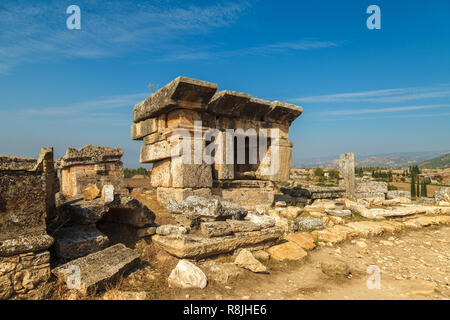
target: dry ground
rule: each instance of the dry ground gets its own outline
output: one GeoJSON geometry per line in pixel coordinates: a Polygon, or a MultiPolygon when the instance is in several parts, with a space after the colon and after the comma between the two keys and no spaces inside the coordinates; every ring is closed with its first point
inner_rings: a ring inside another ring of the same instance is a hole
{"type": "MultiPolygon", "coordinates": [[[[366,239],[357,239],[359,244],[348,241],[334,247],[319,247],[309,253],[303,261],[286,263],[265,262],[270,269],[270,274],[255,274],[245,270],[243,275],[223,285],[211,280],[205,289],[186,289],[168,288],[167,283],[167,276],[179,261],[150,243],[141,242],[137,246],[148,266],[138,274],[124,279],[120,286],[121,290],[146,291],[152,299],[332,299],[450,299],[450,226],[424,228],[416,231],[410,230],[398,234],[366,239]],[[352,275],[346,278],[331,278],[322,273],[319,262],[330,257],[335,257],[343,260],[351,267],[352,275]],[[381,271],[381,289],[368,289],[366,283],[370,275],[366,273],[368,265],[377,265],[381,271]]],[[[157,213],[157,224],[174,223],[167,210],[156,202],[154,191],[135,190],[132,194],[157,213]]],[[[231,262],[235,258],[231,255],[218,258],[219,262],[231,262]]]]}

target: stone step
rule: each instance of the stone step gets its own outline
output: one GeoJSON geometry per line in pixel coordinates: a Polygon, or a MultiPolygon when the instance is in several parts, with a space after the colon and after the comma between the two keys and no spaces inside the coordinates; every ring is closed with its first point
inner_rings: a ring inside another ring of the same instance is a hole
{"type": "Polygon", "coordinates": [[[93,225],[78,225],[59,229],[54,236],[55,238],[55,244],[54,246],[56,255],[61,258],[66,260],[79,258],[88,254],[96,252],[105,248],[108,244],[109,240],[107,236],[102,233],[93,225]]]}
{"type": "Polygon", "coordinates": [[[75,289],[84,294],[89,294],[95,290],[104,288],[106,284],[110,284],[116,281],[123,273],[132,268],[138,263],[139,255],[133,250],[120,243],[115,245],[69,262],[52,270],[52,272],[57,278],[70,286],[69,288],[75,289]],[[78,270],[80,278],[77,278],[78,270]]]}

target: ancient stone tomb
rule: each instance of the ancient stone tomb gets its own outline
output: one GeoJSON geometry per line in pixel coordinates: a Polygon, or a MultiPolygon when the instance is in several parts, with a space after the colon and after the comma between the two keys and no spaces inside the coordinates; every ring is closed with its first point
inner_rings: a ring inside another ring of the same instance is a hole
{"type": "Polygon", "coordinates": [[[166,205],[171,197],[179,202],[192,195],[205,196],[217,195],[248,207],[263,204],[270,205],[273,201],[274,182],[288,179],[291,166],[291,151],[293,144],[288,140],[289,126],[303,112],[301,107],[277,101],[272,102],[255,98],[247,94],[231,91],[217,91],[217,84],[183,77],[178,77],[134,107],[131,134],[132,139],[143,141],[144,145],[141,149],[140,163],[153,163],[151,178],[152,185],[157,188],[158,201],[166,205]]]}
{"type": "Polygon", "coordinates": [[[46,217],[53,214],[55,205],[54,196],[56,184],[53,166],[53,148],[42,148],[38,159],[32,159],[10,156],[0,156],[0,299],[5,299],[14,294],[19,295],[31,294],[38,285],[46,281],[50,276],[50,255],[48,249],[53,243],[53,238],[46,233],[46,217]]]}

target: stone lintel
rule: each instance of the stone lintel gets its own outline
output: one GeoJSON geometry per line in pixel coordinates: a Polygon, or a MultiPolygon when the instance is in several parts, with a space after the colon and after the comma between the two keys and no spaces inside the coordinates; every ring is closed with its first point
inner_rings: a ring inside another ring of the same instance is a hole
{"type": "Polygon", "coordinates": [[[241,110],[243,110],[251,98],[251,96],[247,94],[228,90],[223,90],[225,91],[216,92],[212,98],[208,105],[208,112],[219,115],[238,116],[240,115],[241,110]]]}
{"type": "Polygon", "coordinates": [[[175,108],[198,109],[205,109],[212,96],[213,96],[217,89],[217,85],[213,83],[180,76],[153,94],[143,101],[135,105],[133,112],[133,120],[135,123],[167,112],[175,108]]]}
{"type": "Polygon", "coordinates": [[[131,139],[134,140],[141,140],[146,136],[157,131],[158,129],[158,122],[156,118],[151,118],[146,120],[136,123],[131,126],[131,139]]]}
{"type": "Polygon", "coordinates": [[[287,123],[292,123],[295,119],[301,115],[303,111],[302,107],[287,103],[278,101],[273,101],[271,104],[271,109],[264,117],[265,120],[276,122],[287,123]]]}
{"type": "Polygon", "coordinates": [[[113,162],[119,161],[123,155],[123,148],[115,148],[99,146],[87,145],[79,149],[68,147],[64,156],[58,159],[55,163],[57,168],[60,169],[68,167],[75,165],[92,163],[113,162]]]}
{"type": "Polygon", "coordinates": [[[260,99],[252,97],[241,111],[240,114],[243,118],[244,117],[261,121],[263,119],[264,115],[268,113],[271,109],[271,102],[267,100],[260,99]]]}

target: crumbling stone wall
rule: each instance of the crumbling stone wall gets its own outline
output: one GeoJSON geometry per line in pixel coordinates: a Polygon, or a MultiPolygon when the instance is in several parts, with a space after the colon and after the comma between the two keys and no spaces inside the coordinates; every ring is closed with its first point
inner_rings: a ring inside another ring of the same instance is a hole
{"type": "Polygon", "coordinates": [[[38,285],[48,279],[50,275],[49,254],[47,250],[53,243],[53,238],[46,234],[46,218],[48,213],[53,214],[54,210],[56,183],[53,168],[53,148],[43,148],[37,160],[10,156],[0,156],[0,298],[5,299],[13,295],[19,295],[31,294],[38,285]]]}
{"type": "Polygon", "coordinates": [[[247,94],[231,91],[217,91],[217,84],[184,77],[178,77],[143,101],[135,105],[133,112],[134,123],[131,127],[131,139],[142,140],[144,144],[140,153],[140,163],[153,163],[151,182],[157,189],[158,200],[166,205],[169,198],[179,201],[193,195],[208,197],[215,194],[247,206],[250,201],[260,204],[271,204],[273,200],[274,181],[288,180],[291,166],[292,142],[288,141],[289,125],[303,112],[301,107],[277,101],[272,102],[255,98],[247,94]],[[222,145],[214,155],[214,163],[206,163],[203,159],[189,164],[183,163],[182,156],[190,153],[195,154],[195,148],[203,149],[214,142],[222,145]],[[259,156],[257,161],[249,161],[249,153],[256,147],[249,142],[257,140],[260,145],[260,139],[268,139],[267,153],[259,156]],[[245,144],[245,163],[240,164],[227,162],[227,156],[236,157],[236,143],[245,144]],[[183,136],[179,134],[180,128],[189,133],[192,143],[180,153],[172,152],[183,142],[183,136]],[[270,164],[266,159],[271,159],[278,163],[278,170],[272,173],[264,171],[270,164]],[[228,129],[241,129],[241,132],[235,131],[233,144],[225,143],[229,137],[226,133],[228,129]],[[209,129],[217,129],[219,134],[212,139],[206,139],[204,133],[209,129]],[[220,164],[219,157],[224,160],[220,164]]]}
{"type": "Polygon", "coordinates": [[[113,185],[117,191],[124,189],[123,180],[123,164],[120,160],[123,154],[122,148],[113,148],[88,145],[77,150],[71,147],[67,148],[66,154],[56,161],[56,166],[59,171],[61,186],[61,192],[65,197],[70,198],[78,196],[82,194],[82,190],[94,184],[101,190],[104,185],[113,185]]]}

